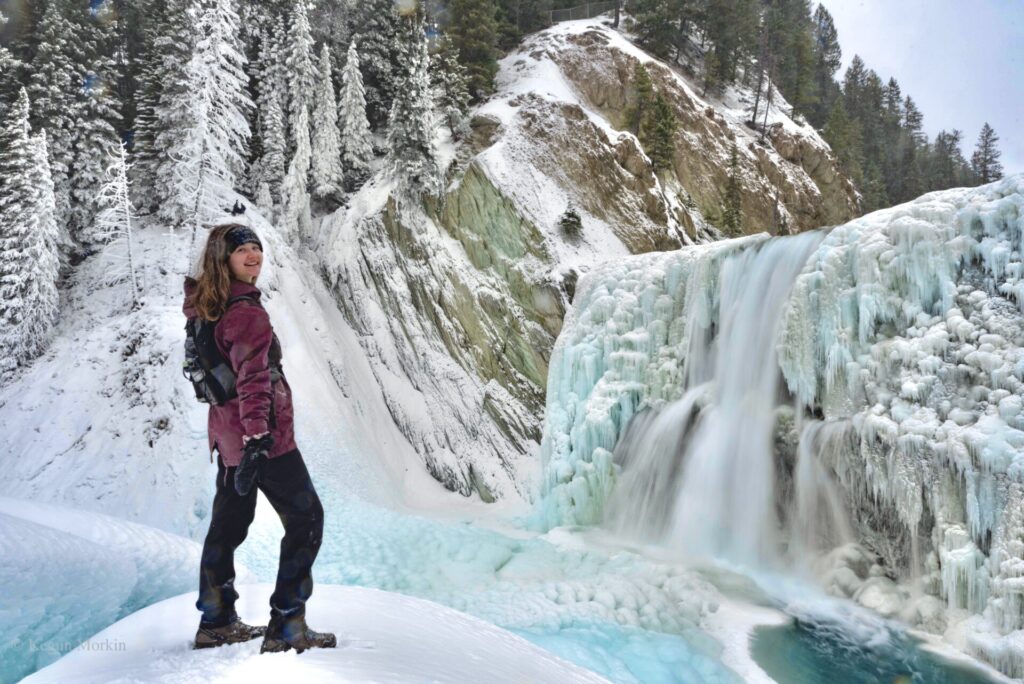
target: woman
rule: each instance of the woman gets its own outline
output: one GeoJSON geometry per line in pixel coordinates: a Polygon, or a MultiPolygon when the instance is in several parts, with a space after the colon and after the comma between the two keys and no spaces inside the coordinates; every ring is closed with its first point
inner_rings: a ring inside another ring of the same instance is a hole
{"type": "Polygon", "coordinates": [[[195,641],[196,649],[238,642],[264,636],[261,652],[336,646],[334,634],[311,631],[305,623],[305,604],[312,592],[311,569],[322,541],[323,509],[294,439],[291,391],[281,367],[281,347],[260,300],[260,291],[255,285],[263,260],[262,244],[253,230],[245,225],[233,224],[214,227],[209,233],[197,279],[185,278],[184,315],[216,322],[213,341],[236,375],[236,396],[220,406],[210,405],[208,423],[210,449],[219,452],[217,482],[210,525],[202,553],[199,596],[195,606],[203,613],[195,641]],[[233,551],[243,542],[254,516],[257,498],[256,487],[263,492],[281,518],[285,529],[275,590],[270,599],[271,617],[267,627],[245,625],[235,612],[233,551]]]}

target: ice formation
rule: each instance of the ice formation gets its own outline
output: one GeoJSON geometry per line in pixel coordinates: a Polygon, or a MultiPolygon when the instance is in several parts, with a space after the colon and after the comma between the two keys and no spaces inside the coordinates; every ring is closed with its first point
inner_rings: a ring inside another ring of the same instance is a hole
{"type": "MultiPolygon", "coordinates": [[[[98,513],[0,496],[0,612],[5,630],[0,645],[0,681],[12,681],[59,658],[99,629],[151,603],[195,588],[200,548],[194,541],[143,525],[98,513]]],[[[241,581],[253,579],[244,566],[238,568],[241,581]]]]}
{"type": "Polygon", "coordinates": [[[602,522],[650,532],[686,553],[707,554],[750,565],[793,557],[800,550],[828,551],[855,536],[870,552],[868,562],[846,564],[849,591],[940,632],[947,624],[924,601],[913,601],[892,580],[913,578],[952,610],[980,613],[960,645],[1017,677],[1024,673],[1024,650],[1015,647],[1024,624],[1024,417],[1021,412],[1024,375],[1024,244],[1024,176],[1015,176],[980,188],[943,191],[837,226],[824,234],[783,238],[754,237],[611,262],[582,278],[550,364],[542,453],[545,475],[536,519],[543,526],[602,522]]]}

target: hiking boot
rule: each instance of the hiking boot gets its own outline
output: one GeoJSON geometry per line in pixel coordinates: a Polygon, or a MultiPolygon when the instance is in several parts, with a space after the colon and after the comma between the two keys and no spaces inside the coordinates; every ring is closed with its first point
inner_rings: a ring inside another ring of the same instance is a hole
{"type": "Polygon", "coordinates": [[[284,620],[275,616],[271,616],[260,652],[282,652],[294,648],[298,654],[310,648],[335,648],[337,642],[334,633],[321,633],[310,629],[306,623],[304,615],[284,620]]]}
{"type": "Polygon", "coordinates": [[[236,614],[228,624],[217,627],[204,627],[201,623],[196,635],[194,645],[195,649],[215,647],[227,644],[245,642],[265,635],[267,627],[263,626],[252,626],[244,623],[236,614]]]}

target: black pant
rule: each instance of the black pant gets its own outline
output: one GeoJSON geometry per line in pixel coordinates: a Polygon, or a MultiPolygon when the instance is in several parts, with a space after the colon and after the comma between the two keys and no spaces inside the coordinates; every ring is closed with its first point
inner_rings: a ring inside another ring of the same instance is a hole
{"type": "MultiPolygon", "coordinates": [[[[314,488],[299,450],[295,449],[272,459],[263,458],[258,462],[259,476],[257,487],[262,490],[280,517],[284,528],[276,587],[270,600],[272,616],[276,611],[283,617],[296,617],[305,615],[305,603],[312,593],[313,583],[311,571],[322,541],[323,523],[323,508],[314,488]]],[[[199,598],[195,605],[202,613],[203,626],[219,626],[228,623],[235,615],[234,604],[239,595],[234,588],[235,571],[233,561],[234,550],[244,541],[254,516],[257,497],[256,486],[244,497],[238,495],[234,487],[235,467],[225,468],[222,459],[218,458],[218,476],[210,526],[204,545],[201,558],[199,598]]]]}

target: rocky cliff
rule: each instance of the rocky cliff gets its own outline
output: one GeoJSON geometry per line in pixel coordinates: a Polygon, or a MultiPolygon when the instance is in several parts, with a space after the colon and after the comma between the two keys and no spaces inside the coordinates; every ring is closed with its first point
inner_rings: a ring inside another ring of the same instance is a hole
{"type": "Polygon", "coordinates": [[[388,173],[381,171],[342,209],[318,222],[311,246],[345,316],[358,333],[392,417],[434,475],[450,489],[489,500],[515,492],[527,496],[534,471],[543,413],[548,360],[579,275],[604,261],[638,253],[669,250],[722,237],[706,217],[720,211],[730,149],[735,141],[740,152],[742,205],[746,232],[804,229],[848,219],[856,212],[853,186],[841,176],[827,146],[810,127],[796,124],[776,107],[769,114],[771,136],[763,143],[742,123],[745,92],[730,89],[721,100],[703,99],[683,74],[654,60],[599,20],[563,23],[534,35],[500,63],[497,93],[473,112],[470,136],[456,144],[439,138],[448,172],[443,196],[412,208],[395,203],[388,173]],[[625,122],[634,94],[632,77],[637,60],[645,62],[658,91],[669,97],[679,122],[672,169],[658,173],[625,122]],[[572,206],[582,219],[580,234],[566,234],[559,219],[572,206]]]}

